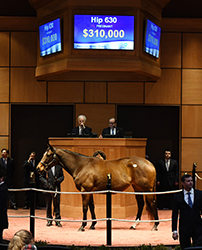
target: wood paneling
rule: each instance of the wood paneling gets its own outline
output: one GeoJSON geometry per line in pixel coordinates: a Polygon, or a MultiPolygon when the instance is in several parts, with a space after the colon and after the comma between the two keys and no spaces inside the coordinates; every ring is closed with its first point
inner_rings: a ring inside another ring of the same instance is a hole
{"type": "Polygon", "coordinates": [[[83,82],[49,82],[48,85],[48,102],[72,102],[70,103],[77,102],[83,102],[84,100],[84,86],[83,82]]]}
{"type": "Polygon", "coordinates": [[[9,32],[0,32],[0,45],[1,43],[0,50],[0,66],[9,66],[9,32]]]}
{"type": "Polygon", "coordinates": [[[85,85],[85,102],[88,103],[106,103],[106,82],[86,82],[85,85]]]}
{"type": "Polygon", "coordinates": [[[9,69],[7,68],[0,68],[0,89],[1,87],[0,96],[0,102],[9,102],[9,69]]]}
{"type": "Polygon", "coordinates": [[[182,104],[202,104],[202,86],[201,82],[202,76],[202,70],[186,69],[185,68],[182,72],[182,104]]]}
{"type": "Polygon", "coordinates": [[[11,102],[29,102],[27,103],[34,102],[45,102],[46,100],[46,83],[44,82],[37,82],[36,79],[34,75],[35,69],[33,68],[11,68],[11,93],[10,91],[11,97],[11,102]]]}
{"type": "Polygon", "coordinates": [[[105,104],[77,104],[76,107],[76,127],[77,125],[77,119],[78,115],[82,114],[86,115],[87,118],[86,125],[92,128],[92,132],[94,132],[98,134],[98,135],[102,132],[103,128],[105,128],[109,126],[108,123],[108,119],[115,116],[115,105],[105,104]]]}
{"type": "Polygon", "coordinates": [[[183,68],[202,68],[202,59],[201,61],[202,55],[202,34],[190,33],[186,33],[184,34],[183,35],[183,62],[182,64],[183,68]]]}
{"type": "Polygon", "coordinates": [[[197,167],[196,171],[202,171],[202,159],[201,155],[202,149],[202,139],[182,139],[182,157],[181,170],[184,171],[191,171],[193,167],[193,163],[195,162],[197,163],[197,167]]]}
{"type": "Polygon", "coordinates": [[[202,31],[201,26],[202,28],[202,18],[162,18],[162,23],[161,25],[162,31],[175,32],[200,32],[202,31]]]}
{"type": "Polygon", "coordinates": [[[141,82],[109,82],[108,85],[108,103],[143,103],[143,83],[141,82]]]}
{"type": "Polygon", "coordinates": [[[202,106],[182,106],[182,137],[202,137],[202,106]]]}
{"type": "Polygon", "coordinates": [[[38,24],[37,17],[28,17],[10,16],[1,16],[0,19],[0,29],[2,30],[9,31],[38,31],[38,24]]]}
{"type": "Polygon", "coordinates": [[[1,116],[0,129],[0,135],[9,135],[9,104],[0,104],[0,112],[1,116]]]}
{"type": "Polygon", "coordinates": [[[145,83],[145,103],[162,104],[180,104],[181,94],[181,70],[179,69],[163,69],[162,71],[162,75],[161,79],[156,82],[153,83],[149,82],[145,83]]]}
{"type": "Polygon", "coordinates": [[[181,68],[181,34],[179,33],[162,33],[161,38],[161,67],[168,68],[181,68]]]}
{"type": "Polygon", "coordinates": [[[11,32],[11,66],[36,66],[37,43],[37,32],[11,32]]]}
{"type": "Polygon", "coordinates": [[[4,148],[8,149],[9,147],[8,140],[9,142],[9,137],[8,136],[4,137],[0,136],[0,151],[3,147],[4,148]]]}

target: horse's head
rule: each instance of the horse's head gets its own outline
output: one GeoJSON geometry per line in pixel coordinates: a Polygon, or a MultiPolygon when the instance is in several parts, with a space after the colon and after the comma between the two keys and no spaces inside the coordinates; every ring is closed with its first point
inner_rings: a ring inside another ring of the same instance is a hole
{"type": "Polygon", "coordinates": [[[56,149],[54,148],[49,144],[48,143],[48,147],[41,160],[37,166],[36,168],[37,172],[39,172],[40,173],[44,171],[48,171],[50,168],[58,163],[58,159],[56,155],[56,149]]]}

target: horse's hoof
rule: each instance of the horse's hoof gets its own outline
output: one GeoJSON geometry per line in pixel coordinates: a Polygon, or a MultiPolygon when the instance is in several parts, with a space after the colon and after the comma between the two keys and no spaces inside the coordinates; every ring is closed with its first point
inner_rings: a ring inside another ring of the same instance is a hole
{"type": "Polygon", "coordinates": [[[152,226],[154,227],[150,230],[153,231],[158,231],[158,230],[157,226],[152,226]]]}
{"type": "Polygon", "coordinates": [[[91,225],[89,229],[91,230],[95,230],[95,226],[91,225]]]}
{"type": "Polygon", "coordinates": [[[137,228],[132,226],[131,225],[130,229],[135,230],[137,228]]]}
{"type": "Polygon", "coordinates": [[[129,228],[132,229],[136,229],[136,227],[140,224],[139,219],[137,219],[134,224],[129,228]]]}
{"type": "Polygon", "coordinates": [[[83,232],[86,230],[81,226],[78,230],[78,231],[83,232]]]}

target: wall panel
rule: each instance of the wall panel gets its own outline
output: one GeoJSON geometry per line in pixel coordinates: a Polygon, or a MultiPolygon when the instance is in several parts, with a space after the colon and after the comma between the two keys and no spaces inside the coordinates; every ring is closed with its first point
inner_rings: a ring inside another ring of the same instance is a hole
{"type": "Polygon", "coordinates": [[[181,34],[179,33],[162,33],[161,36],[161,67],[168,68],[181,68],[181,34]]]}
{"type": "Polygon", "coordinates": [[[1,120],[2,122],[0,124],[0,135],[9,135],[9,104],[0,104],[0,108],[1,120]]]}
{"type": "Polygon", "coordinates": [[[27,103],[34,102],[45,102],[46,100],[46,83],[44,82],[37,82],[34,74],[36,69],[32,68],[11,68],[11,93],[10,91],[11,97],[11,102],[29,102],[27,103]]]}
{"type": "Polygon", "coordinates": [[[49,82],[48,85],[48,102],[72,102],[70,103],[77,102],[83,102],[84,100],[84,86],[83,82],[49,82]]]}
{"type": "Polygon", "coordinates": [[[202,106],[182,106],[182,137],[202,137],[202,106]]]}
{"type": "Polygon", "coordinates": [[[184,69],[182,72],[182,104],[202,104],[202,86],[201,82],[202,76],[202,69],[197,70],[195,69],[184,69]]]}
{"type": "Polygon", "coordinates": [[[0,89],[1,87],[0,96],[0,102],[9,102],[9,68],[0,68],[0,89]]]}
{"type": "Polygon", "coordinates": [[[4,148],[8,149],[9,147],[8,140],[9,142],[9,137],[7,136],[4,137],[0,136],[0,151],[3,147],[4,148]]]}
{"type": "Polygon", "coordinates": [[[108,103],[143,103],[143,83],[141,82],[109,82],[108,85],[108,103]]]}
{"type": "Polygon", "coordinates": [[[88,103],[106,103],[106,82],[85,82],[85,102],[88,103]]]}
{"type": "Polygon", "coordinates": [[[161,79],[156,82],[152,83],[153,82],[146,82],[145,87],[145,103],[150,104],[148,103],[157,104],[180,104],[181,96],[181,70],[179,69],[162,69],[162,75],[161,79]]]}
{"type": "Polygon", "coordinates": [[[94,132],[98,134],[98,135],[102,132],[103,128],[109,127],[108,126],[108,119],[115,116],[115,105],[106,104],[100,105],[102,104],[77,104],[76,107],[76,126],[78,125],[77,123],[77,119],[78,115],[82,114],[86,115],[87,118],[86,125],[92,128],[92,132],[94,132]]]}
{"type": "Polygon", "coordinates": [[[0,45],[1,43],[0,50],[0,66],[9,66],[9,32],[0,32],[0,45]]]}
{"type": "Polygon", "coordinates": [[[36,66],[37,43],[37,32],[11,32],[11,66],[36,66]]]}
{"type": "Polygon", "coordinates": [[[183,68],[202,68],[202,59],[201,61],[202,55],[202,34],[200,33],[184,33],[183,36],[183,68]]]}
{"type": "Polygon", "coordinates": [[[182,159],[181,170],[184,171],[191,171],[193,167],[193,163],[195,162],[197,163],[197,167],[196,171],[202,171],[202,159],[201,155],[202,149],[202,139],[196,139],[192,138],[194,139],[182,139],[182,159]]]}

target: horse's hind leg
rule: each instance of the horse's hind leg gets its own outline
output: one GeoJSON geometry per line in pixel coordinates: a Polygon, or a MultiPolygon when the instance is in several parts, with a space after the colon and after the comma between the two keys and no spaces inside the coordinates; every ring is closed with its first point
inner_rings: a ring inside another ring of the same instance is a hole
{"type": "Polygon", "coordinates": [[[144,205],[144,200],[143,195],[135,195],[138,207],[138,213],[137,211],[136,221],[131,227],[131,229],[136,229],[137,225],[138,227],[139,222],[141,219],[141,217],[144,205]]]}
{"type": "MultiPolygon", "coordinates": [[[[94,202],[93,195],[94,194],[90,194],[89,205],[90,211],[91,213],[91,217],[92,219],[96,219],[95,210],[94,202]]],[[[97,222],[98,221],[93,221],[89,229],[95,229],[95,225],[97,222]]]]}
{"type": "MultiPolygon", "coordinates": [[[[89,194],[82,194],[83,211],[83,220],[87,220],[87,214],[89,202],[90,196],[89,194]]],[[[84,229],[87,224],[87,222],[85,221],[83,221],[81,227],[77,230],[80,231],[85,231],[85,229],[84,229]]]]}
{"type": "MultiPolygon", "coordinates": [[[[151,218],[155,220],[159,220],[157,208],[156,197],[155,195],[146,195],[146,198],[147,210],[151,218]]],[[[157,221],[156,221],[152,229],[152,231],[157,231],[158,229],[159,222],[157,221]]]]}

